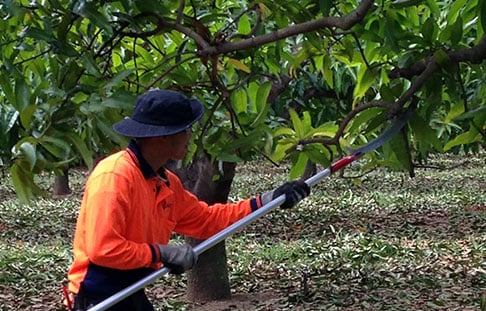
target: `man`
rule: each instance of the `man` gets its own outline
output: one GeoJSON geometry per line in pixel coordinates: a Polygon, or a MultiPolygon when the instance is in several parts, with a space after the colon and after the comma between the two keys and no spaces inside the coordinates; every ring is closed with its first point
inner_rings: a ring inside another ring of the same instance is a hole
{"type": "MultiPolygon", "coordinates": [[[[199,200],[184,188],[177,176],[163,167],[170,159],[183,159],[187,151],[193,124],[202,118],[204,110],[199,101],[170,90],[152,90],[138,97],[132,116],[114,125],[114,130],[124,136],[133,138],[128,147],[100,161],[87,180],[74,237],[74,260],[68,274],[70,292],[74,296],[73,310],[86,310],[144,277],[162,266],[168,267],[172,273],[181,273],[193,266],[197,260],[197,255],[189,245],[167,245],[172,232],[200,239],[208,238],[282,194],[286,194],[286,201],[282,204],[282,208],[290,208],[310,193],[309,185],[300,181],[288,182],[275,190],[267,192],[260,196],[235,203],[215,204],[211,206],[199,200]]],[[[110,310],[154,310],[142,289],[109,309],[110,310]]]]}

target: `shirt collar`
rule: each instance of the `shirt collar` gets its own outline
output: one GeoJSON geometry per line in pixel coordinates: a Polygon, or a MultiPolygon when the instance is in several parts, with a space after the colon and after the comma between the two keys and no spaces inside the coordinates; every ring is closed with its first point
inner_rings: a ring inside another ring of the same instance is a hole
{"type": "Polygon", "coordinates": [[[129,152],[131,152],[136,158],[138,162],[140,170],[145,178],[146,179],[148,179],[152,177],[160,177],[166,180],[165,168],[161,167],[157,172],[155,172],[143,156],[138,145],[135,140],[131,140],[127,148],[129,152]]]}

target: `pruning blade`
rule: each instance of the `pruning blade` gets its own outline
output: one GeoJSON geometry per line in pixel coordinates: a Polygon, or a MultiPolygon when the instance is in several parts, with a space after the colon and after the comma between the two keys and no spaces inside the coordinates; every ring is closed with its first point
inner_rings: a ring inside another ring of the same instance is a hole
{"type": "Polygon", "coordinates": [[[381,146],[397,133],[401,130],[401,129],[408,121],[412,115],[416,107],[416,101],[413,101],[406,111],[400,116],[396,120],[393,124],[378,137],[371,141],[365,145],[356,149],[346,148],[350,155],[355,155],[360,156],[371,151],[375,150],[381,146]]]}

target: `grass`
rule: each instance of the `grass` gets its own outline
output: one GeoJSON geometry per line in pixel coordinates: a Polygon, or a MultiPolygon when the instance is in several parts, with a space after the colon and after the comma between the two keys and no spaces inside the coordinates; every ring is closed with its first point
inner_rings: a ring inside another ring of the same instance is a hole
{"type": "MultiPolygon", "coordinates": [[[[232,290],[235,295],[247,294],[252,300],[251,310],[486,310],[486,158],[484,152],[475,156],[439,156],[431,159],[429,164],[447,169],[418,169],[416,178],[410,179],[402,173],[378,169],[360,179],[331,177],[313,186],[312,195],[292,210],[275,210],[227,240],[227,250],[232,290]]],[[[40,199],[27,206],[18,206],[8,178],[2,178],[0,186],[0,310],[62,310],[60,288],[71,260],[71,242],[81,193],[86,173],[78,171],[71,179],[74,195],[61,199],[40,199]]],[[[279,185],[287,177],[287,167],[274,168],[258,162],[240,166],[231,195],[232,201],[244,198],[279,185]]],[[[166,276],[147,288],[148,294],[157,301],[158,310],[192,310],[195,306],[184,302],[185,277],[166,276]]],[[[241,310],[234,301],[226,310],[241,310]]],[[[42,181],[49,185],[52,176],[42,176],[42,181]]],[[[352,168],[344,175],[353,175],[356,168],[352,168]]]]}

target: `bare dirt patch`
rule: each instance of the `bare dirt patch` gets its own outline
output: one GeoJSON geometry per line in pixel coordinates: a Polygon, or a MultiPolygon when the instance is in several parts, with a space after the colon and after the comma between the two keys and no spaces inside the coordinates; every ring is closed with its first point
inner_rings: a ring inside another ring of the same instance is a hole
{"type": "Polygon", "coordinates": [[[198,311],[217,311],[240,310],[278,310],[278,305],[280,293],[269,291],[253,293],[243,293],[233,294],[231,298],[226,300],[213,301],[205,303],[189,303],[191,310],[198,311]]]}

